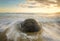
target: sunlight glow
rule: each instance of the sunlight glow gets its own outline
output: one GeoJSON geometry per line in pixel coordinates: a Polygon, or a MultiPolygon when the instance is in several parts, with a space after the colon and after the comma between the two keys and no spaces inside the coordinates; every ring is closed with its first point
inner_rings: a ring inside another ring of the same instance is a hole
{"type": "MultiPolygon", "coordinates": [[[[57,4],[50,4],[46,5],[42,3],[39,3],[35,1],[28,1],[30,0],[27,1],[23,4],[19,3],[21,4],[17,4],[18,6],[17,7],[13,7],[6,9],[7,8],[3,8],[1,9],[0,7],[0,12],[12,12],[25,13],[53,13],[60,12],[60,7],[57,6],[57,4]]],[[[54,1],[55,1],[57,0],[52,0],[54,1]]],[[[51,0],[50,0],[50,1],[51,1],[51,0]]]]}

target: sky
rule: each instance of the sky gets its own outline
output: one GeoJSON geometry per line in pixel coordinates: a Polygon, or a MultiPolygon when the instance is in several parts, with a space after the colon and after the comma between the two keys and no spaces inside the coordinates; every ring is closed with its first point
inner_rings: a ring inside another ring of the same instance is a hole
{"type": "Polygon", "coordinates": [[[13,12],[13,9],[18,8],[18,4],[23,3],[26,1],[24,0],[0,0],[0,12],[9,12],[11,9],[13,12]]]}
{"type": "Polygon", "coordinates": [[[5,8],[10,7],[14,6],[12,7],[16,6],[16,5],[21,3],[25,1],[26,0],[0,0],[0,8],[5,8]]]}
{"type": "Polygon", "coordinates": [[[60,6],[59,8],[60,4],[60,0],[31,0],[33,1],[25,0],[0,0],[0,12],[12,12],[16,13],[14,12],[21,13],[21,12],[24,13],[24,12],[28,13],[32,12],[33,13],[51,13],[60,12],[60,8],[59,10],[60,6]]]}

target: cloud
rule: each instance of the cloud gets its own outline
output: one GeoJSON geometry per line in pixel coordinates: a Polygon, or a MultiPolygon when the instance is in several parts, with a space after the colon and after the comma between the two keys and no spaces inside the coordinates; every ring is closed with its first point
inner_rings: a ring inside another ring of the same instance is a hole
{"type": "Polygon", "coordinates": [[[34,0],[40,3],[48,5],[47,4],[49,5],[50,4],[57,4],[57,6],[60,6],[60,0],[34,0]]]}
{"type": "Polygon", "coordinates": [[[28,0],[23,3],[19,3],[15,6],[17,7],[11,7],[7,9],[0,9],[1,12],[21,12],[26,13],[24,12],[28,13],[26,12],[31,13],[29,12],[34,13],[49,13],[60,12],[60,10],[57,5],[56,3],[58,3],[53,1],[55,1],[57,0],[52,1],[50,0],[34,0],[30,1],[28,0]],[[38,3],[38,1],[39,1],[39,2],[38,3]],[[52,2],[54,3],[51,3],[52,2]]]}
{"type": "Polygon", "coordinates": [[[26,1],[24,2],[26,3],[22,3],[18,4],[19,9],[20,7],[20,12],[30,12],[37,13],[35,12],[40,13],[49,13],[60,12],[60,11],[56,3],[58,2],[55,0],[51,1],[53,0],[28,0],[26,1]]]}
{"type": "Polygon", "coordinates": [[[35,1],[25,1],[27,2],[20,4],[22,3],[18,4],[19,7],[28,8],[34,8],[39,6],[41,4],[37,4],[37,2],[35,1]]]}
{"type": "Polygon", "coordinates": [[[57,2],[57,0],[49,0],[47,1],[53,2],[57,2]]]}
{"type": "Polygon", "coordinates": [[[56,3],[58,2],[55,0],[51,1],[53,0],[30,0],[32,1],[28,0],[23,4],[18,4],[19,7],[28,8],[36,8],[47,7],[47,8],[54,7],[58,7],[56,3]]]}

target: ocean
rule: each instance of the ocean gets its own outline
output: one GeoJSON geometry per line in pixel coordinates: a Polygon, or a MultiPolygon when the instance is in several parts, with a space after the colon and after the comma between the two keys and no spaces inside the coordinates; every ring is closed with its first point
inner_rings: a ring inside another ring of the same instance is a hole
{"type": "Polygon", "coordinates": [[[47,15],[43,14],[40,14],[36,13],[38,14],[30,13],[0,13],[0,32],[2,32],[7,28],[3,28],[15,21],[18,20],[22,21],[26,19],[31,18],[36,19],[40,24],[41,22],[43,31],[42,36],[45,41],[60,41],[60,15],[56,16],[58,15],[53,15],[45,14],[47,15]]]}

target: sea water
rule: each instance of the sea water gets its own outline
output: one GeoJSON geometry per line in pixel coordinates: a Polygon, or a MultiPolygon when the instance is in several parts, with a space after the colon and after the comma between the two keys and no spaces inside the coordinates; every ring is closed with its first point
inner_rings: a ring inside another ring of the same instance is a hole
{"type": "MultiPolygon", "coordinates": [[[[42,28],[43,30],[42,35],[41,35],[44,41],[60,41],[60,16],[58,15],[59,16],[53,15],[54,16],[50,15],[50,16],[46,14],[47,15],[42,14],[36,15],[38,14],[28,13],[0,13],[0,32],[3,32],[6,28],[6,26],[11,25],[13,25],[10,23],[14,23],[17,19],[18,20],[22,21],[28,18],[33,18],[37,20],[38,20],[38,22],[42,24],[42,28]]],[[[24,33],[23,34],[24,36],[24,33]]],[[[32,38],[32,37],[31,36],[31,38],[32,38]]],[[[30,38],[30,40],[31,40],[31,39],[30,38]]]]}

